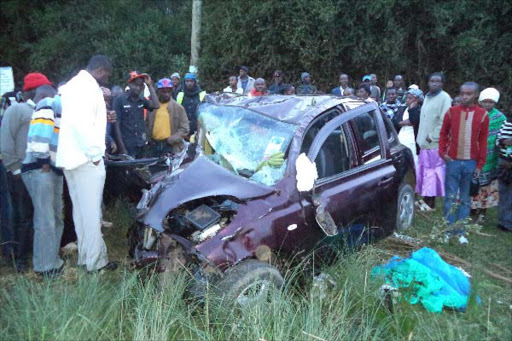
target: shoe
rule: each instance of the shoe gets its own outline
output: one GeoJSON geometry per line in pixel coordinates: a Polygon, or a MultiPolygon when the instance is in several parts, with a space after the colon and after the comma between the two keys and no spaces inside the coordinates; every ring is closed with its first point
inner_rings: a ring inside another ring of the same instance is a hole
{"type": "Polygon", "coordinates": [[[499,229],[506,232],[512,232],[512,229],[507,228],[504,226],[500,224],[497,225],[498,229],[499,229]]]}
{"type": "Polygon", "coordinates": [[[96,270],[88,271],[88,273],[98,273],[106,271],[113,271],[117,269],[118,268],[118,264],[115,262],[109,262],[108,264],[101,268],[96,270]]]}
{"type": "Polygon", "coordinates": [[[420,202],[420,209],[423,211],[430,212],[435,211],[435,209],[430,207],[429,205],[424,202],[420,202]]]}
{"type": "Polygon", "coordinates": [[[64,267],[64,264],[62,264],[60,268],[56,268],[49,270],[41,272],[36,272],[38,275],[46,279],[51,279],[59,277],[62,275],[64,267]]]}

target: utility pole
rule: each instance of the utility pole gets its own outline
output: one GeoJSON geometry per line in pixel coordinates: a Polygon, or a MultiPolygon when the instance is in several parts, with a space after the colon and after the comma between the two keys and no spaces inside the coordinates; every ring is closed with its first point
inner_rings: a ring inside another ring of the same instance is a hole
{"type": "Polygon", "coordinates": [[[202,0],[193,0],[192,15],[191,45],[191,57],[190,61],[189,72],[197,72],[197,66],[199,57],[200,43],[201,14],[202,0]]]}

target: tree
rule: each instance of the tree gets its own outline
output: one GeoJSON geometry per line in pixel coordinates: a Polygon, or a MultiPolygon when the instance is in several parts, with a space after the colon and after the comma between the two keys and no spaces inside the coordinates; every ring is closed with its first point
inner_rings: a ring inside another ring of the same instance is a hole
{"type": "MultiPolygon", "coordinates": [[[[221,89],[229,75],[233,74],[238,65],[249,65],[252,75],[270,78],[274,69],[283,69],[288,75],[287,81],[293,83],[299,80],[300,73],[306,71],[310,72],[320,88],[326,91],[335,86],[340,72],[349,73],[357,84],[363,75],[370,73],[378,74],[382,82],[399,73],[404,74],[408,84],[416,83],[426,90],[426,78],[431,72],[440,71],[447,73],[447,89],[454,94],[463,81],[474,80],[485,86],[496,86],[505,94],[512,92],[512,23],[502,19],[511,16],[511,2],[504,0],[433,0],[428,2],[421,0],[375,0],[371,1],[333,0],[313,0],[241,2],[236,0],[212,0],[204,3],[203,17],[201,69],[204,83],[211,89],[221,89]]],[[[510,103],[506,95],[501,107],[510,103]]]]}

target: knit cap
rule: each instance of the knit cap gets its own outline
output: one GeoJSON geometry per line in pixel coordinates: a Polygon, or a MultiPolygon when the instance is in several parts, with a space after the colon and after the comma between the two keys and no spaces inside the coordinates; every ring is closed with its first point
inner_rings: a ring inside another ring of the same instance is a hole
{"type": "Polygon", "coordinates": [[[487,99],[490,100],[494,101],[497,104],[500,98],[500,94],[498,90],[494,88],[487,88],[480,92],[479,101],[480,102],[487,99]]]}
{"type": "Polygon", "coordinates": [[[42,85],[52,85],[52,84],[44,74],[40,73],[30,73],[25,76],[24,80],[23,91],[28,91],[36,88],[42,85]]]}

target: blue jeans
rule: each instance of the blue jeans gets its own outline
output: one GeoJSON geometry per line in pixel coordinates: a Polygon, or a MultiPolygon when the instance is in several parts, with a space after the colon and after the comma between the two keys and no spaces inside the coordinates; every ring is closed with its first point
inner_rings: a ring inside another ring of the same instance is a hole
{"type": "Polygon", "coordinates": [[[456,221],[463,220],[469,217],[470,209],[470,186],[476,166],[476,160],[453,160],[446,163],[445,195],[444,204],[444,215],[450,225],[456,221]],[[459,193],[459,203],[458,207],[455,207],[457,196],[459,193]]]}
{"type": "Polygon", "coordinates": [[[12,211],[11,202],[10,196],[7,183],[8,183],[6,170],[1,160],[0,161],[0,229],[0,243],[4,245],[2,245],[2,254],[7,257],[11,257],[14,252],[15,247],[13,243],[14,239],[14,233],[11,220],[12,211]]]}
{"type": "Polygon", "coordinates": [[[60,268],[64,264],[58,254],[64,225],[63,222],[63,176],[59,176],[53,171],[41,173],[41,169],[35,169],[22,174],[23,180],[31,197],[34,208],[34,225],[33,264],[35,272],[42,272],[60,268]]]}

